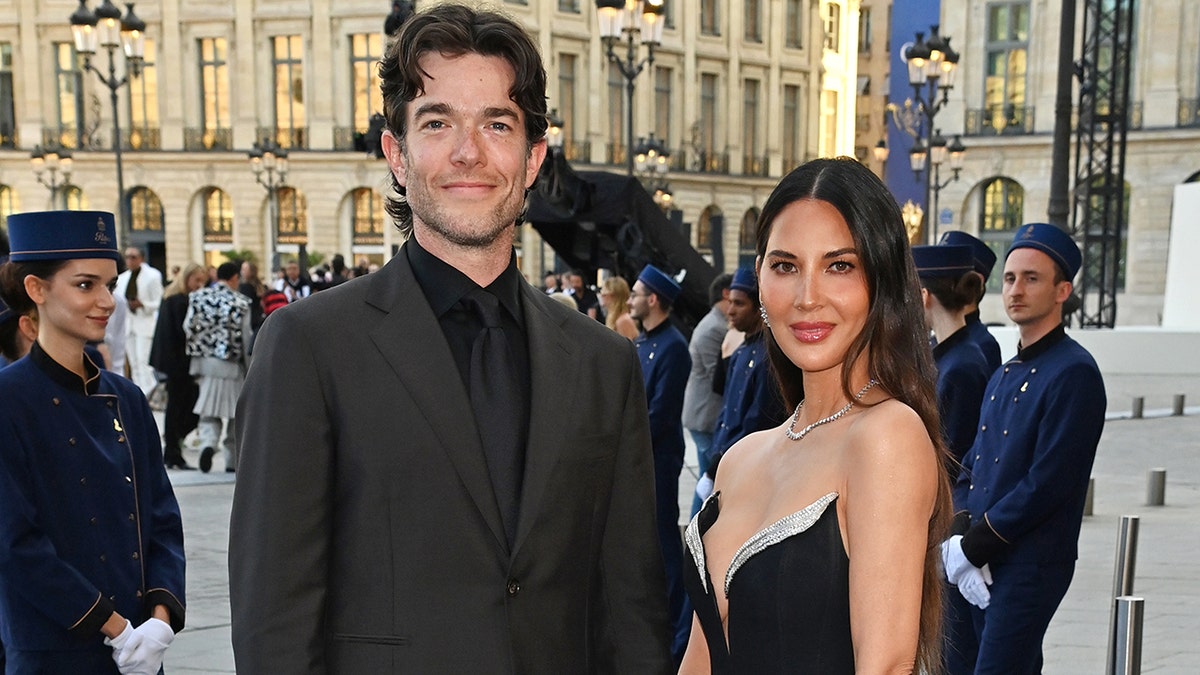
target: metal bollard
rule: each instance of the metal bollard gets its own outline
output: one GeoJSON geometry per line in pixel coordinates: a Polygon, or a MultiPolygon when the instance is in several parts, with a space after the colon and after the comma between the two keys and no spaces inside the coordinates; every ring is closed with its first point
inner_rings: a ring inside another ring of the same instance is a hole
{"type": "Polygon", "coordinates": [[[1147,505],[1152,506],[1163,506],[1165,502],[1166,468],[1154,468],[1149,471],[1148,477],[1147,498],[1147,505]]]}
{"type": "MultiPolygon", "coordinates": [[[[1133,591],[1134,573],[1136,557],[1139,516],[1123,515],[1120,520],[1117,544],[1114,575],[1113,598],[1131,595],[1133,591]]],[[[1110,617],[1108,663],[1107,674],[1113,675],[1116,658],[1117,620],[1118,606],[1114,603],[1110,617]]]]}
{"type": "Polygon", "coordinates": [[[1144,415],[1144,404],[1145,400],[1144,397],[1138,396],[1133,398],[1131,417],[1134,419],[1141,419],[1144,415]]]}
{"type": "Polygon", "coordinates": [[[1089,479],[1088,486],[1086,494],[1083,515],[1086,516],[1093,516],[1095,479],[1093,477],[1089,479]]]}
{"type": "Polygon", "coordinates": [[[1115,599],[1116,625],[1113,648],[1110,652],[1113,658],[1112,671],[1115,675],[1141,675],[1141,665],[1144,607],[1144,597],[1122,596],[1115,599]]]}
{"type": "Polygon", "coordinates": [[[1181,416],[1184,414],[1185,394],[1175,394],[1173,402],[1173,407],[1172,416],[1181,416]]]}

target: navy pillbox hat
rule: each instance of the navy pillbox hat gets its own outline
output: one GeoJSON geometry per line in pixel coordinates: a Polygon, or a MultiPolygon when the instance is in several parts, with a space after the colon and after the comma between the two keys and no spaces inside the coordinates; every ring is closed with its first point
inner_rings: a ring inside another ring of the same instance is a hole
{"type": "Polygon", "coordinates": [[[652,265],[647,265],[639,275],[638,280],[669,302],[673,303],[680,293],[681,289],[680,285],[674,281],[671,277],[652,265]]]}
{"type": "Polygon", "coordinates": [[[62,260],[96,258],[104,258],[120,261],[121,256],[117,248],[116,231],[113,214],[99,211],[47,211],[15,214],[9,216],[7,222],[11,248],[10,259],[15,262],[62,260]]]}
{"type": "Polygon", "coordinates": [[[1006,259],[1016,248],[1034,248],[1046,254],[1062,269],[1067,280],[1072,281],[1078,272],[1082,262],[1082,255],[1077,245],[1067,233],[1055,226],[1044,223],[1031,223],[1019,228],[1006,254],[1006,259]]]}
{"type": "Polygon", "coordinates": [[[730,288],[740,290],[748,294],[752,295],[757,293],[757,280],[753,269],[748,267],[742,267],[737,269],[734,273],[730,284],[730,288]]]}
{"type": "Polygon", "coordinates": [[[997,259],[995,252],[985,243],[979,239],[967,233],[956,230],[944,232],[941,238],[939,245],[965,245],[971,247],[975,271],[979,272],[986,280],[991,274],[997,259]]]}
{"type": "Polygon", "coordinates": [[[912,250],[912,255],[919,277],[925,279],[952,277],[956,278],[975,270],[973,253],[970,246],[941,244],[914,246],[912,250]]]}

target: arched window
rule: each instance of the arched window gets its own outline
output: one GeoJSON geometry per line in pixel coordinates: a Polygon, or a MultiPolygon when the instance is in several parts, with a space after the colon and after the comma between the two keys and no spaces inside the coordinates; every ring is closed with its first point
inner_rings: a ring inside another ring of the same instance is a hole
{"type": "Polygon", "coordinates": [[[232,204],[229,195],[219,188],[211,187],[205,190],[203,194],[203,205],[202,218],[205,244],[231,244],[233,240],[232,226],[233,222],[232,204]]]}
{"type": "Polygon", "coordinates": [[[161,201],[154,192],[145,187],[137,187],[130,191],[128,199],[131,226],[133,232],[151,232],[162,233],[164,225],[164,219],[161,201]]]}
{"type": "Polygon", "coordinates": [[[295,188],[290,186],[285,186],[278,189],[277,196],[279,212],[278,231],[277,241],[281,244],[307,244],[307,211],[306,200],[303,194],[295,188]]]}
{"type": "Polygon", "coordinates": [[[19,212],[19,204],[16,191],[7,185],[0,185],[0,222],[7,230],[7,217],[12,214],[19,212]]]}
{"type": "Polygon", "coordinates": [[[60,188],[64,204],[67,210],[88,210],[88,203],[83,193],[82,189],[75,185],[68,184],[60,188]]]}
{"type": "Polygon", "coordinates": [[[721,209],[715,205],[710,205],[701,212],[697,225],[696,238],[696,249],[702,253],[711,253],[715,246],[720,246],[720,235],[718,231],[714,240],[714,223],[719,230],[723,219],[721,209]]]}
{"type": "Polygon", "coordinates": [[[756,253],[756,226],[760,211],[757,207],[752,207],[743,214],[739,228],[739,248],[738,263],[739,267],[753,267],[756,253]]]}
{"type": "Polygon", "coordinates": [[[352,194],[353,209],[352,214],[352,238],[353,246],[382,246],[384,242],[383,228],[384,224],[384,211],[382,199],[375,191],[368,188],[356,188],[352,194]]]}
{"type": "MultiPolygon", "coordinates": [[[[979,237],[996,253],[998,261],[1002,261],[1016,231],[1023,222],[1024,190],[1019,183],[1009,178],[997,177],[982,184],[980,188],[981,203],[979,208],[978,227],[979,237]]],[[[1002,275],[994,270],[988,281],[988,291],[999,291],[1002,286],[1002,275]]]]}

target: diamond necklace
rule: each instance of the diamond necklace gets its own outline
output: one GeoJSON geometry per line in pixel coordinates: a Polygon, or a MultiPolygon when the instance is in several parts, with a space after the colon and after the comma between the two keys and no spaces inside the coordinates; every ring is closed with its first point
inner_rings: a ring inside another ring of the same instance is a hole
{"type": "Polygon", "coordinates": [[[832,414],[808,425],[798,432],[794,431],[804,404],[804,399],[798,404],[792,417],[789,425],[785,432],[787,438],[793,441],[800,441],[810,432],[820,426],[837,420],[850,411],[854,404],[855,400],[860,400],[877,382],[871,378],[866,385],[856,394],[855,399],[847,403],[844,407],[832,414]]]}

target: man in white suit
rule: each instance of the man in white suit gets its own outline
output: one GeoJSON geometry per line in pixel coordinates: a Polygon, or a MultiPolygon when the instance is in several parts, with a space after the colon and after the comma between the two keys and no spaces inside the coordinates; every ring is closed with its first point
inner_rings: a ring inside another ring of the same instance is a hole
{"type": "Polygon", "coordinates": [[[157,313],[163,295],[163,282],[161,273],[145,262],[141,250],[136,247],[128,247],[123,255],[128,268],[118,276],[114,295],[126,298],[129,309],[126,322],[126,335],[125,356],[130,379],[147,394],[157,383],[153,371],[149,364],[149,356],[157,319],[157,313]]]}

